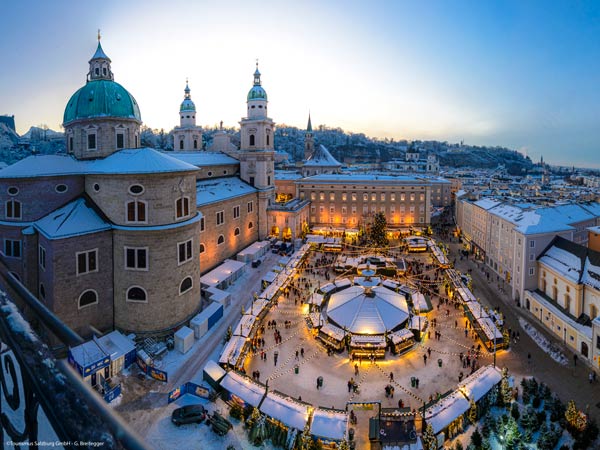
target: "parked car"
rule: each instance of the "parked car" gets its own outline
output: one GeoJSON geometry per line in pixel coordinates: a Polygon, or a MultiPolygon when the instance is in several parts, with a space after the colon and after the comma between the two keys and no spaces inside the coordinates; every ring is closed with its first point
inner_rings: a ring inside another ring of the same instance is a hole
{"type": "Polygon", "coordinates": [[[260,266],[262,262],[261,259],[257,259],[252,261],[251,266],[254,268],[256,268],[260,266]]]}
{"type": "Polygon", "coordinates": [[[172,414],[172,422],[177,426],[184,424],[196,423],[200,423],[204,421],[206,417],[206,411],[203,405],[197,404],[192,404],[174,410],[172,414]]]}

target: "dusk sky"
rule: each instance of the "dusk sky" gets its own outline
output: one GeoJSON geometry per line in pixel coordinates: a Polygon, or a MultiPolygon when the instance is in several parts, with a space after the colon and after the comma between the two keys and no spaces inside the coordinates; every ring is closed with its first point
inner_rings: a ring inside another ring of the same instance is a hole
{"type": "Polygon", "coordinates": [[[33,125],[45,124],[58,131],[69,96],[85,83],[89,57],[95,52],[97,28],[102,30],[102,47],[111,59],[115,79],[137,99],[145,126],[170,130],[178,121],[178,110],[188,76],[199,124],[213,126],[223,119],[225,126],[235,126],[245,112],[246,95],[251,86],[255,60],[259,59],[263,85],[269,96],[269,113],[276,123],[305,127],[310,109],[314,125],[322,124],[381,138],[438,140],[510,147],[522,151],[537,161],[542,154],[549,163],[600,168],[600,1],[579,2],[531,1],[500,2],[484,1],[335,1],[195,1],[129,1],[75,2],[77,1],[3,1],[0,18],[0,114],[14,114],[19,134],[33,125]]]}

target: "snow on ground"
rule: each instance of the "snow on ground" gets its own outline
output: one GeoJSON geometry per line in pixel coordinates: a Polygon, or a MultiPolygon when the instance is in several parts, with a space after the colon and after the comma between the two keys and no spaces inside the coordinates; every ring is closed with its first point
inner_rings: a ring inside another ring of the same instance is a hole
{"type": "Polygon", "coordinates": [[[519,317],[519,324],[527,333],[537,344],[542,350],[550,356],[557,362],[562,365],[566,366],[569,362],[567,358],[560,350],[557,346],[546,339],[536,328],[531,325],[528,321],[521,317],[519,317]]]}

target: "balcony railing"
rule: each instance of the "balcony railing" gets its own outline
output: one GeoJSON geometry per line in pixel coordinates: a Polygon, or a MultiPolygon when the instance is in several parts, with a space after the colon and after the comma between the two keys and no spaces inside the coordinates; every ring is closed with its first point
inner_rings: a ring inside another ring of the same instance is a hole
{"type": "Polygon", "coordinates": [[[26,307],[33,317],[66,346],[78,345],[84,340],[63,323],[25,288],[7,269],[0,259],[0,385],[1,389],[0,436],[5,445],[16,449],[47,446],[69,449],[82,449],[89,448],[142,450],[148,447],[105,403],[64,360],[58,361],[45,343],[41,341],[17,306],[26,307]]]}

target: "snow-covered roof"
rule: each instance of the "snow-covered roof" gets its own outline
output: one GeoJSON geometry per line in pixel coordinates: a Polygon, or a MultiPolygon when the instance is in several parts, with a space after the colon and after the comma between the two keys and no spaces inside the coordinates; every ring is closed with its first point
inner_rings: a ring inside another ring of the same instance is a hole
{"type": "Polygon", "coordinates": [[[432,426],[434,434],[436,434],[443,430],[453,421],[468,410],[470,406],[469,402],[462,393],[458,391],[454,391],[425,410],[425,421],[432,426]]]}
{"type": "Polygon", "coordinates": [[[343,165],[333,157],[326,147],[322,145],[318,145],[315,149],[312,155],[305,161],[304,166],[336,167],[340,167],[343,165]]]}
{"type": "Polygon", "coordinates": [[[314,410],[310,430],[311,435],[328,440],[342,440],[345,436],[348,423],[348,416],[346,412],[327,410],[319,408],[314,410]]]}
{"type": "Polygon", "coordinates": [[[295,180],[303,178],[301,174],[295,171],[282,171],[276,170],[275,173],[275,180],[295,180]]]}
{"type": "Polygon", "coordinates": [[[88,204],[84,198],[78,198],[35,222],[33,227],[48,239],[61,239],[103,231],[111,229],[111,225],[102,219],[88,204]]]}
{"type": "Polygon", "coordinates": [[[229,364],[235,366],[242,353],[244,347],[246,343],[246,338],[242,336],[232,336],[225,346],[221,354],[219,361],[220,364],[229,364]]]}
{"type": "Polygon", "coordinates": [[[355,184],[367,182],[372,183],[379,181],[385,182],[400,183],[406,182],[415,183],[421,183],[426,184],[428,181],[415,177],[403,175],[376,175],[368,173],[344,173],[340,174],[320,174],[306,177],[298,182],[317,182],[348,183],[355,183],[355,184]]]}
{"type": "Polygon", "coordinates": [[[95,340],[91,340],[72,348],[69,350],[73,360],[83,368],[110,356],[99,346],[95,340]]]}
{"type": "Polygon", "coordinates": [[[197,171],[196,167],[153,149],[149,148],[139,148],[135,149],[126,149],[118,151],[105,158],[89,161],[82,161],[88,166],[85,173],[96,174],[143,174],[197,171]]]}
{"type": "Polygon", "coordinates": [[[463,382],[458,385],[458,389],[462,391],[469,399],[477,402],[495,386],[499,383],[502,377],[502,373],[500,369],[491,365],[489,365],[479,369],[474,373],[468,376],[463,382]]]}
{"type": "Polygon", "coordinates": [[[165,154],[188,164],[199,167],[221,165],[239,165],[239,161],[221,152],[212,152],[199,151],[195,152],[162,152],[165,154]]]}
{"type": "Polygon", "coordinates": [[[501,202],[488,198],[483,198],[473,203],[475,205],[485,210],[487,210],[496,206],[500,204],[501,202]]]}
{"type": "Polygon", "coordinates": [[[78,160],[69,155],[36,155],[30,156],[0,171],[0,178],[30,178],[48,176],[58,176],[96,174],[144,174],[198,171],[196,167],[150,148],[137,148],[120,150],[102,159],[88,160],[78,160]]]}
{"type": "Polygon", "coordinates": [[[266,390],[265,386],[260,385],[254,382],[247,377],[232,371],[230,371],[220,382],[221,387],[240,398],[245,402],[253,406],[257,407],[263,398],[266,390]]]}
{"type": "Polygon", "coordinates": [[[237,177],[226,177],[215,179],[203,180],[196,182],[197,198],[196,205],[201,206],[206,205],[257,192],[257,189],[241,180],[237,177]]]}
{"type": "Polygon", "coordinates": [[[82,175],[82,162],[69,155],[32,155],[4,168],[0,173],[0,178],[29,178],[45,176],[55,176],[78,175],[82,175]]]}
{"type": "Polygon", "coordinates": [[[327,316],[338,326],[346,328],[352,333],[363,334],[382,334],[397,327],[407,320],[409,316],[407,303],[404,297],[382,286],[372,287],[370,295],[365,287],[354,285],[332,295],[327,306],[327,316]]]}
{"type": "Polygon", "coordinates": [[[127,337],[116,330],[96,339],[96,341],[106,354],[110,355],[112,361],[136,350],[135,344],[127,337]]]}
{"type": "Polygon", "coordinates": [[[336,289],[336,287],[334,283],[327,283],[319,288],[319,289],[322,293],[326,294],[336,289]]]}
{"type": "Polygon", "coordinates": [[[397,344],[401,342],[405,341],[409,339],[414,339],[414,335],[413,332],[406,328],[395,332],[388,335],[388,337],[392,340],[393,344],[397,344]]]}
{"type": "Polygon", "coordinates": [[[206,274],[202,276],[200,280],[203,285],[210,286],[217,286],[222,282],[228,279],[235,273],[243,269],[246,263],[229,259],[226,259],[222,264],[217,267],[206,274]]]}
{"type": "Polygon", "coordinates": [[[233,333],[234,336],[239,336],[248,337],[252,329],[257,318],[255,315],[248,314],[244,314],[240,319],[233,333]]]}
{"type": "Polygon", "coordinates": [[[270,417],[280,421],[287,426],[302,431],[308,419],[308,405],[303,404],[273,392],[269,392],[263,401],[259,409],[264,413],[270,417]]]}

